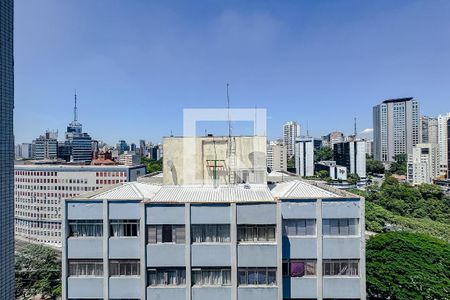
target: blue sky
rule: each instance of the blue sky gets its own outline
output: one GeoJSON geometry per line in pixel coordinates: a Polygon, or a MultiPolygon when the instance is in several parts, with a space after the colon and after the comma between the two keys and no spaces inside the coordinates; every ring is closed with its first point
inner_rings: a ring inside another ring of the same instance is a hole
{"type": "Polygon", "coordinates": [[[318,136],[337,129],[349,134],[353,129],[353,117],[357,117],[360,130],[372,127],[372,106],[388,98],[412,96],[420,99],[422,114],[433,115],[450,111],[450,1],[237,1],[182,1],[106,0],[17,0],[15,10],[15,133],[17,142],[29,142],[47,129],[58,129],[62,138],[65,127],[72,117],[73,95],[75,87],[79,95],[79,120],[93,137],[113,143],[122,138],[134,143],[142,138],[157,141],[172,131],[176,135],[182,134],[182,108],[221,108],[226,106],[226,82],[230,83],[231,106],[237,108],[268,108],[268,134],[270,138],[280,137],[282,124],[288,120],[298,120],[305,134],[307,123],[311,134],[318,136]]]}

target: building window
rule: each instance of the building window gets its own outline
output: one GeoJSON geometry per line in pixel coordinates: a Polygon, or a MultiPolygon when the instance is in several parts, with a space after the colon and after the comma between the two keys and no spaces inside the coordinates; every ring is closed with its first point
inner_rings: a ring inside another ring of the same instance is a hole
{"type": "Polygon", "coordinates": [[[239,285],[269,285],[271,286],[276,285],[276,268],[238,268],[238,279],[239,285]]]}
{"type": "Polygon", "coordinates": [[[70,260],[68,261],[69,265],[69,276],[103,276],[103,261],[101,260],[70,260]]]}
{"type": "Polygon", "coordinates": [[[285,219],[284,221],[283,219],[284,230],[283,234],[286,236],[315,236],[316,234],[316,220],[314,219],[285,219]]]}
{"type": "Polygon", "coordinates": [[[336,236],[356,235],[359,233],[358,230],[358,219],[354,218],[350,218],[352,219],[323,219],[323,235],[336,236]]]}
{"type": "Polygon", "coordinates": [[[135,237],[139,236],[139,220],[111,220],[110,223],[110,233],[112,237],[135,237]]]}
{"type": "Polygon", "coordinates": [[[275,242],[275,235],[276,225],[238,225],[238,230],[237,234],[238,242],[251,242],[249,243],[257,242],[255,243],[262,242],[275,242]]]}
{"type": "Polygon", "coordinates": [[[119,260],[110,260],[109,264],[110,272],[110,276],[139,276],[140,274],[140,261],[138,260],[130,260],[123,259],[119,260]]]}
{"type": "Polygon", "coordinates": [[[359,272],[359,260],[343,259],[345,260],[324,260],[323,263],[323,270],[324,276],[358,276],[359,272]]]}
{"type": "Polygon", "coordinates": [[[152,244],[161,243],[168,243],[185,244],[185,225],[147,225],[147,235],[148,243],[152,244]]]}
{"type": "Polygon", "coordinates": [[[160,268],[156,269],[148,269],[148,286],[171,286],[186,285],[186,270],[183,268],[160,268]]]}
{"type": "Polygon", "coordinates": [[[192,268],[192,281],[193,285],[200,286],[227,286],[231,285],[231,268],[192,268]]]}
{"type": "Polygon", "coordinates": [[[286,277],[294,277],[315,276],[316,274],[316,260],[301,260],[294,259],[287,261],[283,261],[283,276],[286,277]]]}
{"type": "Polygon", "coordinates": [[[197,224],[195,225],[191,225],[192,235],[192,243],[230,243],[230,224],[197,224]]]}
{"type": "Polygon", "coordinates": [[[101,220],[70,220],[68,221],[69,225],[69,236],[72,237],[99,237],[103,236],[103,221],[101,220]]]}

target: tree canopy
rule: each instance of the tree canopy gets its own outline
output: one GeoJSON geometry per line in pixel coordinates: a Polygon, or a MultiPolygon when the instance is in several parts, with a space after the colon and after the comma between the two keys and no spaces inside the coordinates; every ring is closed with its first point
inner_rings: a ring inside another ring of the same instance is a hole
{"type": "Polygon", "coordinates": [[[384,174],[385,172],[385,168],[382,162],[375,160],[371,157],[366,157],[366,170],[368,174],[384,174]]]}
{"type": "Polygon", "coordinates": [[[31,299],[39,294],[42,299],[54,299],[61,295],[61,265],[57,258],[56,251],[51,248],[41,245],[31,245],[31,244],[20,250],[16,255],[15,269],[16,271],[16,298],[23,299],[31,299]]]}
{"type": "Polygon", "coordinates": [[[366,251],[367,275],[367,287],[368,299],[389,299],[393,300],[426,299],[449,299],[450,291],[450,246],[445,242],[427,235],[403,232],[392,232],[384,234],[379,234],[368,239],[366,251]]]}
{"type": "Polygon", "coordinates": [[[412,186],[406,183],[400,183],[394,177],[388,176],[380,187],[369,187],[367,196],[365,200],[375,203],[396,214],[416,218],[426,218],[443,223],[450,224],[450,198],[445,196],[439,187],[428,184],[424,184],[417,187],[412,186]]]}
{"type": "Polygon", "coordinates": [[[325,146],[317,150],[316,150],[314,154],[314,158],[315,162],[322,161],[333,160],[334,158],[334,153],[332,148],[327,146],[325,146]]]}
{"type": "Polygon", "coordinates": [[[158,160],[152,160],[144,156],[142,156],[141,159],[142,163],[146,166],[147,173],[152,173],[162,171],[162,167],[163,163],[162,159],[158,160]]]}
{"type": "Polygon", "coordinates": [[[405,154],[398,154],[400,155],[396,155],[393,157],[394,161],[391,165],[390,168],[390,172],[394,174],[401,175],[406,175],[407,169],[407,155],[405,154]]]}

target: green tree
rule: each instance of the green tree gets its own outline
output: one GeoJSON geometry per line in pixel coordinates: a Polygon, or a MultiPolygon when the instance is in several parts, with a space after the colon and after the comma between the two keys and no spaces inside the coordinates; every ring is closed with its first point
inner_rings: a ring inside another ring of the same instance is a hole
{"type": "Polygon", "coordinates": [[[360,179],[360,177],[356,174],[355,174],[352,173],[347,176],[347,182],[352,185],[354,185],[358,183],[360,179]]]}
{"type": "Polygon", "coordinates": [[[152,173],[162,171],[163,164],[163,160],[162,159],[158,160],[152,160],[144,156],[141,157],[141,161],[146,167],[147,173],[152,173]]]}
{"type": "Polygon", "coordinates": [[[289,158],[287,160],[287,168],[295,168],[295,156],[293,156],[289,158]]]}
{"type": "Polygon", "coordinates": [[[334,159],[334,154],[333,149],[327,146],[321,148],[320,149],[315,151],[314,156],[315,162],[321,161],[332,160],[334,159]]]}
{"type": "Polygon", "coordinates": [[[366,255],[367,271],[367,287],[368,299],[396,299],[400,300],[421,299],[449,299],[450,291],[450,248],[447,242],[432,237],[427,235],[402,232],[392,232],[384,234],[379,234],[369,239],[367,243],[366,255]]]}
{"type": "Polygon", "coordinates": [[[393,157],[394,161],[391,165],[390,168],[390,172],[394,174],[401,175],[406,175],[407,167],[407,155],[405,154],[398,154],[400,155],[396,155],[393,157]]]}
{"type": "Polygon", "coordinates": [[[372,159],[374,158],[368,157],[366,160],[366,170],[368,174],[384,174],[385,172],[385,168],[382,162],[372,159]]]}
{"type": "Polygon", "coordinates": [[[61,295],[61,265],[58,261],[56,251],[51,248],[41,245],[28,245],[16,254],[15,270],[16,272],[16,298],[25,299],[31,299],[39,294],[42,299],[54,299],[61,295]]]}

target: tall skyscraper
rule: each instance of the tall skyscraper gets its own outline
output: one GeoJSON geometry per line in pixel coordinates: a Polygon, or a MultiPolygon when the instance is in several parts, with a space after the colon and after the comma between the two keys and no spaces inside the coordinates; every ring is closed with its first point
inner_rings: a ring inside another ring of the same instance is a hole
{"type": "Polygon", "coordinates": [[[448,162],[450,156],[448,154],[449,149],[447,139],[448,138],[447,133],[447,128],[448,120],[450,120],[450,113],[446,113],[448,114],[440,115],[438,117],[438,137],[439,153],[440,175],[441,176],[446,176],[449,171],[448,162]]]}
{"type": "Polygon", "coordinates": [[[13,30],[13,12],[14,0],[1,0],[0,5],[0,83],[1,88],[0,95],[0,299],[14,299],[14,233],[14,188],[13,183],[14,177],[13,173],[14,167],[14,146],[13,123],[14,93],[13,30]]]}
{"type": "Polygon", "coordinates": [[[295,166],[297,175],[301,177],[307,177],[314,176],[314,138],[301,138],[297,140],[295,146],[295,166]]]}
{"type": "Polygon", "coordinates": [[[394,156],[402,154],[410,154],[413,147],[419,143],[420,108],[419,103],[416,99],[410,97],[408,98],[403,98],[387,100],[373,108],[374,138],[374,155],[375,159],[385,162],[393,161],[394,156]]]}
{"type": "Polygon", "coordinates": [[[420,119],[420,143],[423,143],[438,144],[438,118],[425,116],[421,116],[420,119]]]}
{"type": "Polygon", "coordinates": [[[71,150],[70,161],[73,162],[81,162],[90,163],[92,160],[92,139],[89,134],[82,132],[82,124],[78,122],[77,115],[77,96],[75,93],[74,117],[73,121],[68,125],[66,133],[66,144],[70,145],[71,150]]]}
{"type": "Polygon", "coordinates": [[[287,147],[287,152],[288,158],[291,158],[294,154],[294,150],[296,139],[301,136],[300,135],[301,130],[299,125],[294,121],[289,121],[284,124],[283,129],[283,139],[284,143],[287,147]]]}

